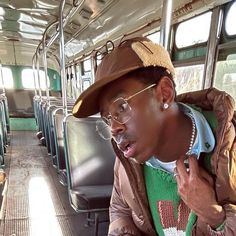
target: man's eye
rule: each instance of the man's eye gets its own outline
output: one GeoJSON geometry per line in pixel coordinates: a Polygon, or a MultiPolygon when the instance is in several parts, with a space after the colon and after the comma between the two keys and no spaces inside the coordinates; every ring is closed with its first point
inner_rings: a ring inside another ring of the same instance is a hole
{"type": "Polygon", "coordinates": [[[119,104],[119,113],[121,113],[127,111],[128,104],[126,103],[121,103],[123,104],[119,104]]]}

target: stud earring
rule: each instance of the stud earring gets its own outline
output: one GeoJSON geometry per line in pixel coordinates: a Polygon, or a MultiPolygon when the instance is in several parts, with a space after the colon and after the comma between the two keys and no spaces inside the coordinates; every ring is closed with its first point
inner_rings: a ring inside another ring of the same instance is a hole
{"type": "Polygon", "coordinates": [[[170,104],[165,103],[163,104],[163,108],[164,110],[168,109],[169,105],[170,104]]]}

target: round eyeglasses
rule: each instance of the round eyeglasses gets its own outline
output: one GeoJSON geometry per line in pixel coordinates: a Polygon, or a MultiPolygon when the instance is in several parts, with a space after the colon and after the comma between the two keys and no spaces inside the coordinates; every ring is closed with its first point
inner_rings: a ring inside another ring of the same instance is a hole
{"type": "Polygon", "coordinates": [[[111,130],[112,120],[115,121],[120,124],[124,124],[130,120],[132,116],[132,110],[128,102],[131,99],[145,91],[155,86],[156,86],[156,84],[152,84],[148,86],[132,95],[127,98],[120,97],[114,100],[110,106],[110,110],[108,115],[106,116],[102,116],[102,121],[98,120],[96,124],[96,130],[102,138],[108,140],[112,138],[111,130]]]}

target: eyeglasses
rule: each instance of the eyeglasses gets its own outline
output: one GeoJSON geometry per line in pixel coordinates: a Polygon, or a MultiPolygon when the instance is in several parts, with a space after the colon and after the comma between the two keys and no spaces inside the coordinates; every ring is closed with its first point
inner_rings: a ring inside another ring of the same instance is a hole
{"type": "Polygon", "coordinates": [[[107,140],[112,138],[112,134],[111,136],[110,128],[112,124],[112,120],[113,120],[120,124],[124,124],[130,120],[132,115],[132,110],[128,102],[131,99],[145,91],[155,86],[156,86],[156,84],[152,84],[147,87],[126,98],[121,98],[123,97],[118,98],[115,100],[113,102],[110,106],[110,111],[107,117],[103,116],[102,117],[102,121],[98,119],[96,126],[96,130],[102,138],[107,140]]]}

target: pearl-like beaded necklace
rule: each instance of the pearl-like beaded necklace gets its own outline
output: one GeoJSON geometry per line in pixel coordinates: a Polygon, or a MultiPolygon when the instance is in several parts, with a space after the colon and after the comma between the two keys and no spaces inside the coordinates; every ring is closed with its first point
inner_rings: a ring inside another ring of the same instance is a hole
{"type": "Polygon", "coordinates": [[[193,146],[196,130],[196,124],[194,118],[192,114],[186,114],[190,117],[192,124],[192,132],[189,146],[188,151],[187,150],[186,155],[190,155],[191,153],[191,151],[193,146]]]}

